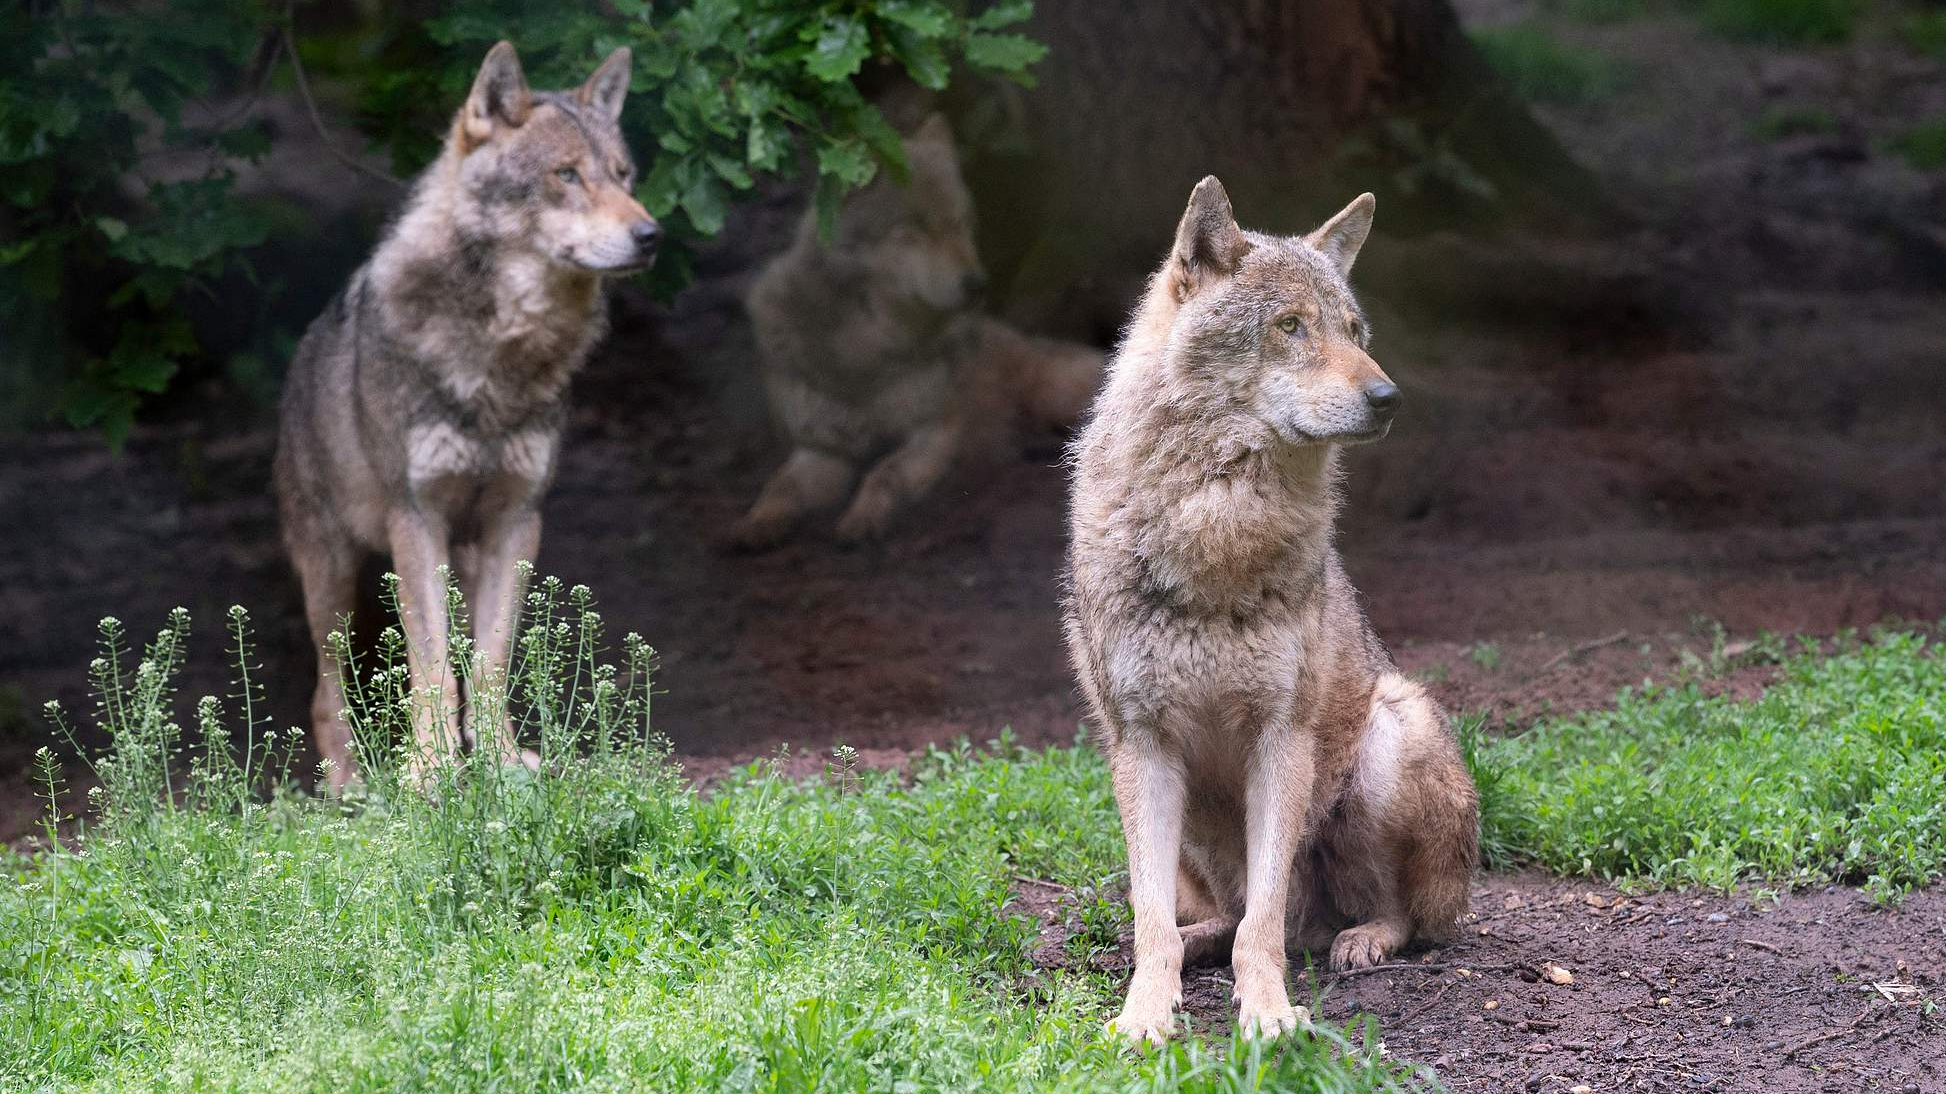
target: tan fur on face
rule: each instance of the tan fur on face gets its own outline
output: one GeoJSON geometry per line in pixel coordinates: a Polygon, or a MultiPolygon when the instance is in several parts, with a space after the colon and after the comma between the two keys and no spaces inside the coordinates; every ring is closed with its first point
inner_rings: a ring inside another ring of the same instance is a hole
{"type": "Polygon", "coordinates": [[[1287,938],[1328,945],[1334,968],[1373,964],[1417,937],[1438,937],[1462,910],[1477,837],[1474,792],[1443,714],[1422,691],[1398,674],[1367,623],[1332,542],[1339,446],[1382,436],[1386,422],[1366,390],[1387,380],[1366,352],[1365,321],[1344,279],[1371,222],[1369,195],[1304,240],[1238,230],[1220,184],[1207,178],[1191,197],[1170,256],[1153,279],[1074,453],[1070,590],[1064,615],[1069,648],[1111,767],[1128,844],[1137,965],[1116,1029],[1137,1041],[1167,1037],[1185,959],[1231,951],[1242,1026],[1276,1034],[1302,1020],[1285,987],[1287,938]]]}

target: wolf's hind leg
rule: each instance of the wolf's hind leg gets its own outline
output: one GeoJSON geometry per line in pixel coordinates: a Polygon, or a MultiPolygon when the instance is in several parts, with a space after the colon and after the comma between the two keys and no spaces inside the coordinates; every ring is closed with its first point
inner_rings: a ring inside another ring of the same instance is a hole
{"type": "Polygon", "coordinates": [[[765,485],[752,507],[731,530],[728,541],[734,546],[751,550],[772,546],[783,540],[800,520],[809,513],[834,506],[843,500],[857,473],[851,463],[833,454],[804,447],[795,449],[765,485]]]}
{"type": "Polygon", "coordinates": [[[1177,918],[1184,948],[1183,961],[1185,966],[1220,963],[1229,960],[1239,917],[1221,906],[1202,877],[1185,862],[1179,867],[1177,889],[1177,918]]]}
{"type": "Polygon", "coordinates": [[[922,426],[868,472],[851,503],[835,527],[839,539],[852,542],[882,537],[899,509],[925,496],[951,468],[959,450],[960,430],[955,422],[944,421],[922,426]]]}
{"type": "Polygon", "coordinates": [[[1361,745],[1346,807],[1332,825],[1328,884],[1335,904],[1354,919],[1355,925],[1339,933],[1331,948],[1331,966],[1338,969],[1376,965],[1418,937],[1436,938],[1448,934],[1465,908],[1477,844],[1477,797],[1439,708],[1417,686],[1394,673],[1386,673],[1375,692],[1370,726],[1361,745]]]}
{"type": "Polygon", "coordinates": [[[317,656],[317,681],[311,708],[314,739],[330,790],[340,792],[357,772],[352,745],[352,735],[343,711],[346,705],[337,662],[330,648],[330,635],[352,611],[355,604],[358,561],[356,550],[322,536],[292,535],[290,553],[302,587],[307,622],[317,656]]]}

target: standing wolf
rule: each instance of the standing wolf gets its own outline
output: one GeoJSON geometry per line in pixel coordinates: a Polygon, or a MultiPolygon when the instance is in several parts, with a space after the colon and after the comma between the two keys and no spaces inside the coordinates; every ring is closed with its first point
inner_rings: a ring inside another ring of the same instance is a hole
{"type": "Polygon", "coordinates": [[[1440,709],[1397,671],[1370,629],[1332,543],[1339,448],[1385,436],[1400,393],[1366,353],[1367,327],[1345,279],[1370,226],[1374,200],[1365,194],[1308,237],[1284,238],[1239,230],[1223,187],[1211,176],[1195,187],[1170,255],[1137,311],[1086,429],[1076,443],[1067,639],[1108,758],[1127,841],[1136,969],[1115,1030],[1136,1042],[1167,1037],[1184,962],[1231,951],[1241,1027],[1275,1035],[1303,1020],[1286,993],[1286,935],[1309,949],[1329,941],[1332,968],[1375,965],[1412,939],[1446,933],[1465,907],[1477,841],[1477,796],[1440,709]]]}
{"type": "MultiPolygon", "coordinates": [[[[503,40],[488,53],[439,157],[416,182],[405,207],[370,259],[308,330],[288,371],[275,473],[285,540],[300,581],[320,664],[312,711],[316,743],[334,789],[355,772],[338,675],[326,651],[326,637],[353,605],[357,567],[368,552],[389,552],[396,572],[416,710],[414,770],[421,776],[459,747],[458,678],[449,663],[446,585],[440,568],[453,565],[473,615],[476,681],[504,672],[518,599],[516,562],[535,558],[540,528],[538,504],[554,473],[569,381],[606,329],[602,278],[644,269],[655,253],[660,227],[629,194],[634,169],[617,124],[630,80],[630,52],[617,49],[577,90],[530,92],[513,47],[503,40]]],[[[490,726],[477,708],[466,726],[475,746],[532,766],[502,718],[490,726]]]]}
{"type": "Polygon", "coordinates": [[[923,496],[948,472],[978,429],[1018,417],[1035,427],[1067,426],[1084,411],[1101,373],[1102,356],[1089,348],[1028,336],[978,312],[984,277],[973,240],[973,209],[946,120],[935,113],[903,144],[910,175],[903,185],[883,176],[849,198],[840,214],[832,240],[821,239],[815,214],[807,212],[790,247],[762,271],[748,298],[770,405],[793,449],[731,534],[731,542],[750,549],[784,538],[806,515],[851,500],[835,526],[839,538],[854,541],[882,536],[898,510],[923,496]]]}

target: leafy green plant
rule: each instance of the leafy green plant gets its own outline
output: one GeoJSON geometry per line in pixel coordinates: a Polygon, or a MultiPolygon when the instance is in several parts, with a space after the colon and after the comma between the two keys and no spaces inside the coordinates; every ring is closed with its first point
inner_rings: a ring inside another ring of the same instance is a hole
{"type": "Polygon", "coordinates": [[[1586,107],[1607,98],[1622,86],[1624,73],[1619,63],[1595,51],[1564,45],[1536,23],[1524,22],[1502,27],[1477,29],[1470,34],[1477,48],[1522,97],[1541,104],[1586,107]]]}
{"type": "Polygon", "coordinates": [[[1841,43],[1849,39],[1860,8],[1857,0],[1706,0],[1701,10],[1703,24],[1714,33],[1736,40],[1801,45],[1841,43]]]}
{"type": "Polygon", "coordinates": [[[213,292],[218,279],[233,269],[238,252],[262,240],[269,224],[262,209],[233,195],[234,163],[260,157],[267,145],[263,129],[191,109],[220,88],[247,81],[270,11],[255,0],[187,0],[163,19],[140,5],[9,4],[0,16],[0,287],[0,323],[8,327],[8,353],[39,367],[10,369],[11,402],[56,403],[75,426],[98,426],[114,441],[125,435],[141,398],[162,391],[199,346],[178,305],[184,295],[213,292]],[[162,155],[193,152],[203,166],[162,168],[162,155]]]}
{"type": "MultiPolygon", "coordinates": [[[[394,168],[409,174],[429,161],[485,50],[496,39],[514,40],[537,86],[578,82],[601,55],[621,44],[635,49],[633,92],[624,119],[645,167],[638,195],[680,241],[717,233],[734,201],[764,177],[815,174],[817,206],[829,221],[845,191],[903,166],[898,135],[866,97],[866,89],[899,72],[926,88],[943,89],[956,67],[1026,82],[1045,48],[1010,29],[1031,15],[1031,0],[1001,0],[973,13],[941,0],[690,0],[661,4],[630,0],[595,7],[516,0],[465,0],[423,23],[413,10],[374,6],[354,33],[296,34],[294,4],[264,0],[185,0],[162,17],[139,3],[11,3],[0,16],[0,308],[9,353],[31,362],[0,395],[15,407],[56,407],[74,425],[98,427],[119,444],[142,403],[207,354],[185,312],[190,297],[229,293],[268,294],[247,258],[276,222],[272,206],[236,194],[236,167],[267,154],[272,136],[246,109],[274,78],[284,78],[312,109],[303,61],[359,92],[361,129],[393,154],[394,168]]],[[[260,332],[229,370],[258,388],[264,361],[281,357],[270,332],[260,332]]],[[[686,280],[688,263],[678,246],[652,275],[667,289],[686,280]]]]}
{"type": "Polygon", "coordinates": [[[1919,635],[1888,633],[1825,656],[1810,642],[1784,665],[1784,679],[1754,702],[1709,696],[1695,684],[1623,692],[1613,709],[1544,723],[1515,738],[1470,743],[1468,757],[1484,797],[1483,842],[1498,863],[1531,862],[1565,873],[1660,885],[1698,885],[1721,889],[1759,880],[1794,886],[1845,880],[1886,899],[1946,874],[1946,685],[1946,659],[1940,646],[1919,635]]]}

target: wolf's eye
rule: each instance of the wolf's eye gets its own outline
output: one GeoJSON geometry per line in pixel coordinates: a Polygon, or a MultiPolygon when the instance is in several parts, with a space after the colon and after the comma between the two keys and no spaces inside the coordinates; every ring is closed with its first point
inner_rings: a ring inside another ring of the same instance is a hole
{"type": "Polygon", "coordinates": [[[1276,323],[1278,329],[1289,335],[1297,335],[1303,332],[1304,326],[1302,320],[1295,316],[1285,316],[1276,323]]]}
{"type": "Polygon", "coordinates": [[[629,180],[632,175],[632,166],[625,164],[616,164],[615,173],[618,180],[625,183],[629,180]]]}
{"type": "Polygon", "coordinates": [[[555,173],[563,182],[569,185],[579,184],[580,176],[577,170],[571,166],[565,166],[558,169],[555,173]]]}

